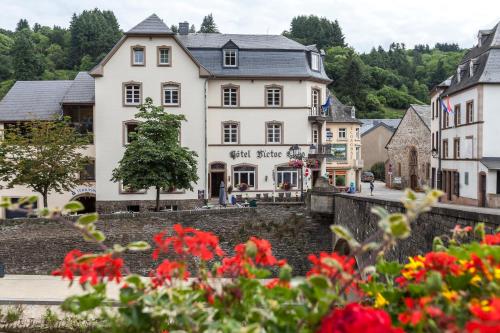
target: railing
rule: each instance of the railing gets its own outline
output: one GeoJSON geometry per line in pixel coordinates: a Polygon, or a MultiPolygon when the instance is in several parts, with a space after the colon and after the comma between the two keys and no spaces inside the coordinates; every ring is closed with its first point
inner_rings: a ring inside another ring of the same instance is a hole
{"type": "Polygon", "coordinates": [[[320,105],[320,107],[311,107],[310,109],[309,116],[312,117],[324,117],[328,116],[328,112],[323,111],[323,109],[320,105]]]}
{"type": "Polygon", "coordinates": [[[319,144],[317,145],[312,145],[310,148],[309,153],[309,157],[327,157],[332,156],[332,145],[330,144],[319,144]]]}

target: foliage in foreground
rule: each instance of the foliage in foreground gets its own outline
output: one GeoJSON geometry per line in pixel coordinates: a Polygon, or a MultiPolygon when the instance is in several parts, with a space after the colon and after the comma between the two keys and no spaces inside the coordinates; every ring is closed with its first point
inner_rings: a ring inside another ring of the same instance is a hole
{"type": "MultiPolygon", "coordinates": [[[[118,245],[108,248],[103,244],[104,235],[96,230],[97,215],[82,216],[74,226],[88,240],[99,243],[103,251],[99,253],[84,253],[78,250],[71,251],[55,274],[71,281],[77,280],[85,290],[85,294],[68,298],[62,307],[66,311],[84,317],[89,313],[96,314],[100,332],[386,332],[498,332],[500,325],[500,233],[486,236],[482,223],[475,228],[456,226],[451,236],[443,240],[436,238],[433,251],[421,256],[412,257],[405,265],[384,260],[384,253],[402,239],[409,237],[412,224],[421,213],[427,211],[442,193],[435,191],[428,192],[424,199],[418,201],[413,192],[408,191],[404,203],[407,212],[390,214],[382,208],[373,209],[379,217],[380,232],[360,244],[343,227],[331,226],[336,235],[348,241],[352,249],[352,256],[324,252],[310,255],[311,269],[304,278],[291,278],[291,268],[285,261],[274,258],[269,241],[253,237],[246,243],[237,245],[232,256],[224,253],[219,246],[218,238],[210,233],[175,224],[171,233],[164,231],[153,238],[153,258],[160,263],[147,279],[130,273],[120,255],[125,251],[139,251],[151,248],[146,242],[135,242],[124,246],[118,245]],[[376,265],[358,271],[355,258],[369,251],[379,254],[376,265]],[[111,307],[112,301],[106,295],[107,285],[113,281],[121,285],[116,308],[111,307]],[[276,278],[261,280],[271,276],[270,269],[279,272],[276,278]],[[478,239],[468,243],[464,241],[474,236],[478,239]],[[196,268],[189,266],[193,260],[198,263],[196,268]]],[[[44,215],[66,222],[58,211],[44,211],[44,215]]],[[[80,209],[79,204],[72,202],[65,207],[66,212],[80,209]]]]}

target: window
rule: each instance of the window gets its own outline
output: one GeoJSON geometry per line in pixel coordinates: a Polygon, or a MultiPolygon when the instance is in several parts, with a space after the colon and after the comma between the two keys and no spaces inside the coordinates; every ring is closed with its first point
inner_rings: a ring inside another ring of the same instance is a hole
{"type": "Polygon", "coordinates": [[[144,66],[145,64],[145,47],[143,46],[133,46],[132,49],[132,53],[131,57],[132,57],[131,61],[133,66],[144,66]]]}
{"type": "Polygon", "coordinates": [[[238,50],[236,49],[226,49],[224,50],[223,51],[223,61],[224,67],[236,67],[238,66],[237,59],[238,50]]]}
{"type": "Polygon", "coordinates": [[[449,113],[445,110],[443,110],[443,128],[448,128],[449,126],[449,113]]]}
{"type": "Polygon", "coordinates": [[[311,53],[311,69],[315,71],[320,71],[320,55],[317,53],[311,53]]]}
{"type": "Polygon", "coordinates": [[[432,150],[436,149],[435,148],[435,140],[434,142],[435,138],[435,134],[433,132],[432,135],[432,150]]]}
{"type": "Polygon", "coordinates": [[[239,142],[239,132],[238,134],[239,128],[239,124],[235,122],[230,122],[232,123],[223,123],[223,143],[230,144],[238,144],[239,142]]]}
{"type": "Polygon", "coordinates": [[[312,89],[312,97],[311,104],[312,110],[316,112],[320,111],[321,102],[320,99],[320,90],[318,89],[312,89]]]}
{"type": "Polygon", "coordinates": [[[454,141],[454,159],[459,159],[460,157],[460,140],[459,138],[455,138],[454,141]]]}
{"type": "Polygon", "coordinates": [[[448,158],[448,140],[443,140],[443,158],[448,158]]]}
{"type": "Polygon", "coordinates": [[[222,88],[223,90],[223,106],[228,107],[237,107],[239,104],[239,87],[235,86],[227,86],[222,88]]]}
{"type": "Polygon", "coordinates": [[[360,152],[362,151],[360,151],[361,147],[360,146],[356,146],[355,149],[355,159],[357,160],[361,160],[361,156],[360,152]]]}
{"type": "Polygon", "coordinates": [[[319,130],[317,128],[313,128],[312,135],[312,143],[314,144],[318,144],[319,142],[319,130]]]}
{"type": "Polygon", "coordinates": [[[157,62],[158,66],[170,66],[171,64],[171,47],[165,46],[161,46],[156,49],[158,50],[157,57],[157,62]]]}
{"type": "Polygon", "coordinates": [[[453,187],[454,193],[457,197],[460,196],[460,190],[459,192],[460,186],[460,176],[459,172],[455,172],[457,171],[453,172],[452,171],[453,181],[453,187]]]}
{"type": "Polygon", "coordinates": [[[286,167],[278,167],[276,172],[277,182],[277,186],[280,187],[285,183],[289,184],[292,187],[296,187],[298,184],[298,173],[297,169],[286,167]]]}
{"type": "Polygon", "coordinates": [[[127,106],[136,106],[140,104],[142,99],[142,95],[141,84],[139,83],[125,83],[124,86],[124,105],[127,106]]]}
{"type": "Polygon", "coordinates": [[[497,170],[497,183],[496,194],[500,194],[500,170],[497,170]]]}
{"type": "Polygon", "coordinates": [[[88,164],[86,164],[84,168],[80,173],[80,180],[83,181],[95,181],[95,160],[90,160],[88,164]]]}
{"type": "Polygon", "coordinates": [[[431,166],[430,168],[430,163],[426,163],[425,167],[426,175],[426,177],[427,181],[430,177],[430,172],[431,166]]]}
{"type": "Polygon", "coordinates": [[[180,84],[176,83],[165,83],[162,85],[163,101],[163,105],[166,106],[180,106],[180,84]]]}
{"type": "Polygon", "coordinates": [[[280,123],[267,123],[266,126],[266,134],[267,132],[266,139],[266,143],[271,144],[278,144],[282,143],[282,124],[280,123]]]}
{"type": "Polygon", "coordinates": [[[282,105],[282,88],[277,86],[268,86],[270,87],[266,87],[266,105],[269,107],[281,107],[282,105]]]}
{"type": "Polygon", "coordinates": [[[130,121],[132,122],[128,122],[124,123],[124,140],[123,138],[124,145],[131,143],[135,138],[135,133],[137,132],[138,122],[134,121],[130,121]]]}
{"type": "Polygon", "coordinates": [[[346,138],[346,128],[340,128],[339,131],[339,140],[345,140],[346,138]]]}
{"type": "Polygon", "coordinates": [[[474,114],[473,101],[468,101],[466,105],[466,123],[473,123],[474,119],[474,114]]]}
{"type": "Polygon", "coordinates": [[[64,116],[70,116],[71,125],[78,133],[83,134],[93,133],[93,111],[92,107],[82,106],[65,106],[63,112],[64,116]]]}
{"type": "Polygon", "coordinates": [[[460,104],[456,104],[454,108],[454,123],[455,127],[460,125],[461,123],[461,106],[460,104]]]}
{"type": "Polygon", "coordinates": [[[356,139],[358,139],[359,141],[360,137],[360,128],[356,128],[355,131],[356,139]]]}
{"type": "Polygon", "coordinates": [[[123,185],[120,181],[119,186],[119,192],[122,194],[145,194],[147,191],[144,189],[137,189],[127,185],[123,185]]]}
{"type": "Polygon", "coordinates": [[[233,172],[233,179],[235,186],[235,188],[238,188],[243,183],[248,185],[248,187],[256,187],[256,181],[255,183],[256,173],[256,167],[248,165],[243,165],[245,166],[238,166],[234,167],[233,172]]]}
{"type": "Polygon", "coordinates": [[[332,133],[331,128],[326,128],[326,141],[332,141],[333,137],[333,131],[332,133]]]}
{"type": "Polygon", "coordinates": [[[434,119],[435,115],[435,103],[433,100],[432,105],[432,120],[434,119]]]}
{"type": "Polygon", "coordinates": [[[464,175],[464,183],[465,185],[469,185],[469,172],[465,172],[464,175]]]}

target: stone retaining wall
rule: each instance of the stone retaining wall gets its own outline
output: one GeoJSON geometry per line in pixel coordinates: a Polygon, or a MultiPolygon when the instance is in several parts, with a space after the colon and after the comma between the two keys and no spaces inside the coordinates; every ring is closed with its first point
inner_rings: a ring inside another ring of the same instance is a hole
{"type": "MultiPolygon", "coordinates": [[[[234,246],[239,243],[244,242],[252,235],[270,240],[276,257],[287,259],[294,268],[294,274],[304,274],[309,268],[307,254],[331,250],[332,246],[332,239],[328,224],[313,221],[305,216],[305,206],[298,204],[268,204],[253,208],[201,210],[109,215],[102,215],[99,225],[108,237],[106,241],[108,245],[116,243],[124,244],[137,240],[151,240],[154,234],[165,229],[169,229],[176,223],[212,232],[219,236],[223,250],[231,253],[234,246]]],[[[95,245],[84,242],[81,237],[72,228],[53,221],[41,219],[0,220],[0,261],[6,265],[6,274],[47,274],[60,265],[66,253],[73,248],[90,251],[95,250],[95,245]]],[[[125,259],[133,272],[147,274],[153,265],[149,252],[125,254],[125,259]]]]}

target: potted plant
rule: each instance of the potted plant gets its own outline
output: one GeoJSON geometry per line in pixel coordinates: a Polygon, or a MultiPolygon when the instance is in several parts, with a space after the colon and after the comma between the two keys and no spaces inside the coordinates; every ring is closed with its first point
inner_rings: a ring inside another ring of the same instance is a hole
{"type": "Polygon", "coordinates": [[[291,187],[290,183],[286,182],[285,182],[281,184],[281,188],[286,191],[289,191],[291,187]]]}
{"type": "Polygon", "coordinates": [[[239,189],[239,191],[246,191],[248,188],[248,184],[244,183],[240,183],[238,187],[239,189]]]}

